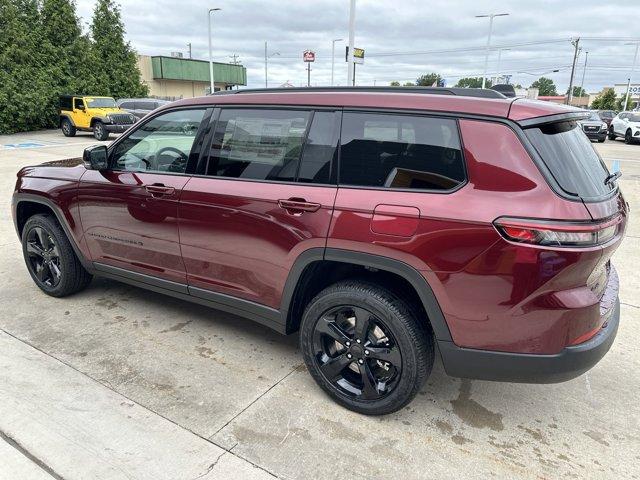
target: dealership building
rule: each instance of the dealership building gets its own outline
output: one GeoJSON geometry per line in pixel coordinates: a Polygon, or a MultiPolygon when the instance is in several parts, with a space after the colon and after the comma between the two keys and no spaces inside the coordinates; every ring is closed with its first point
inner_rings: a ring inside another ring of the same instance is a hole
{"type": "MultiPolygon", "coordinates": [[[[139,55],[137,61],[142,80],[149,88],[149,96],[171,100],[183,98],[190,98],[205,95],[210,92],[210,77],[209,62],[200,60],[176,57],[139,55]]],[[[243,65],[214,62],[213,65],[215,85],[215,91],[227,90],[240,85],[246,85],[246,69],[243,65]]]]}

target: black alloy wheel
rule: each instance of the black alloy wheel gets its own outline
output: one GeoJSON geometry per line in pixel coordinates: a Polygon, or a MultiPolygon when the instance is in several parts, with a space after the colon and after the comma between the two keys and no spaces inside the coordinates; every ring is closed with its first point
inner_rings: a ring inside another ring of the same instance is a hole
{"type": "Polygon", "coordinates": [[[398,346],[389,329],[371,312],[364,308],[350,305],[344,305],[332,309],[324,314],[315,325],[313,342],[316,361],[325,379],[332,384],[345,395],[355,399],[368,400],[378,400],[388,395],[395,387],[402,373],[402,357],[398,346]]]}
{"type": "Polygon", "coordinates": [[[385,286],[368,279],[355,278],[343,280],[328,286],[316,295],[308,304],[302,317],[300,328],[300,347],[307,368],[318,385],[339,404],[354,411],[369,415],[380,415],[394,412],[404,407],[415,397],[431,371],[434,360],[434,338],[428,320],[417,305],[401,292],[395,293],[385,286]]]}
{"type": "Polygon", "coordinates": [[[55,217],[45,214],[36,214],[29,218],[22,229],[22,246],[24,259],[29,273],[36,284],[44,293],[56,297],[63,297],[77,292],[83,289],[90,283],[92,276],[83,266],[72,246],[69,239],[55,217]]]}
{"type": "Polygon", "coordinates": [[[37,279],[43,285],[50,288],[55,288],[60,282],[63,275],[60,258],[60,252],[53,237],[42,226],[38,226],[31,229],[27,234],[27,238],[26,251],[28,255],[28,260],[30,268],[37,279]]]}

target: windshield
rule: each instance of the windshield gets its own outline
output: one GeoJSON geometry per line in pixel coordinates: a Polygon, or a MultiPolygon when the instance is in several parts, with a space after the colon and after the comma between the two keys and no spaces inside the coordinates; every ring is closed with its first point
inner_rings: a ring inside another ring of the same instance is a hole
{"type": "Polygon", "coordinates": [[[615,186],[605,184],[605,179],[609,176],[609,171],[589,141],[575,121],[565,121],[527,129],[525,133],[536,149],[551,172],[556,181],[565,192],[584,198],[600,197],[609,193],[615,186]]]}
{"type": "Polygon", "coordinates": [[[598,113],[596,112],[592,112],[590,116],[589,115],[588,120],[597,121],[601,121],[601,119],[598,113]]]}
{"type": "Polygon", "coordinates": [[[116,103],[114,99],[109,97],[95,98],[89,97],[85,97],[85,101],[87,104],[88,108],[116,108],[116,103]]]}

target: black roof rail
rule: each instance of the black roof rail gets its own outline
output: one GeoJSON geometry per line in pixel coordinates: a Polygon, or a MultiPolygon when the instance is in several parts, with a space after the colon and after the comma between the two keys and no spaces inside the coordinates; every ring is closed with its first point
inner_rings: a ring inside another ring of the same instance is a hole
{"type": "Polygon", "coordinates": [[[494,90],[477,88],[441,87],[422,87],[418,86],[406,87],[381,86],[361,87],[356,87],[340,86],[338,87],[305,87],[242,89],[240,90],[224,90],[213,93],[216,95],[254,93],[277,93],[300,92],[373,92],[396,93],[412,93],[463,96],[469,97],[503,99],[506,98],[503,94],[494,90]]]}

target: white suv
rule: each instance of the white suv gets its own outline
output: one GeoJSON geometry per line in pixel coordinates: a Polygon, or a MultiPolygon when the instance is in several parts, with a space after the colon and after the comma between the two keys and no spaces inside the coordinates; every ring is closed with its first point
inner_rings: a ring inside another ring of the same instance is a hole
{"type": "Polygon", "coordinates": [[[609,128],[609,139],[613,140],[618,137],[623,137],[626,144],[634,143],[640,140],[640,112],[621,112],[615,117],[613,119],[609,128]]]}

